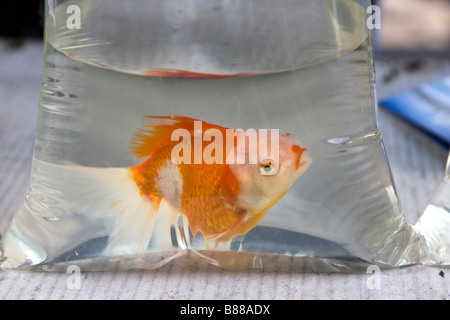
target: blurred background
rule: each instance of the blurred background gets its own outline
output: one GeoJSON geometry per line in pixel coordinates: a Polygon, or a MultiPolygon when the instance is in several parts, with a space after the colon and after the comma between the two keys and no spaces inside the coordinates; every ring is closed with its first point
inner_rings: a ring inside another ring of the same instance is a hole
{"type": "Polygon", "coordinates": [[[396,51],[406,53],[410,52],[445,53],[448,55],[450,48],[450,1],[446,0],[379,0],[375,2],[382,8],[382,28],[380,31],[380,39],[379,43],[381,51],[390,52],[396,51]]]}
{"type": "MultiPolygon", "coordinates": [[[[450,138],[450,0],[374,0],[373,3],[381,8],[381,29],[375,31],[375,47],[377,86],[380,124],[395,177],[402,184],[402,169],[417,172],[436,172],[427,176],[419,176],[427,181],[419,209],[415,209],[417,216],[427,203],[444,170],[450,138]],[[432,84],[443,80],[438,97],[429,96],[431,91],[420,86],[432,84]],[[428,157],[413,162],[411,154],[426,154],[428,157]],[[438,128],[442,133],[447,128],[447,136],[439,135],[438,128]],[[436,117],[439,121],[440,128],[433,122],[436,117]],[[400,148],[409,154],[399,153],[400,148]],[[428,114],[422,114],[421,109],[425,110],[428,114]],[[435,108],[437,113],[433,116],[435,108]]],[[[24,153],[24,162],[29,163],[26,153],[31,158],[39,100],[40,84],[42,80],[43,50],[44,0],[27,0],[26,4],[18,1],[6,1],[2,6],[0,24],[0,163],[5,163],[5,156],[15,163],[14,156],[1,153],[1,148],[13,148],[20,138],[29,140],[24,153]],[[13,112],[17,108],[22,108],[23,112],[13,112]],[[27,129],[18,131],[16,127],[23,127],[27,129]]],[[[407,208],[411,190],[406,190],[402,197],[407,208]]],[[[0,166],[0,176],[10,170],[7,166],[0,166]]],[[[3,189],[0,182],[0,195],[3,189]]],[[[0,213],[3,206],[0,202],[0,213]]],[[[405,172],[405,176],[412,175],[405,172]]]]}
{"type": "MultiPolygon", "coordinates": [[[[406,212],[413,211],[412,221],[416,220],[426,205],[443,175],[450,141],[450,0],[373,0],[373,3],[381,8],[381,29],[375,31],[375,45],[377,89],[380,125],[395,180],[400,187],[403,183],[409,186],[398,188],[406,212]],[[436,96],[430,96],[430,89],[421,87],[432,83],[443,81],[436,96]],[[421,182],[418,191],[412,190],[410,178],[415,174],[414,181],[421,182]]],[[[23,158],[23,163],[29,166],[32,152],[39,101],[39,92],[42,81],[43,51],[44,0],[27,0],[26,3],[17,1],[5,1],[2,5],[0,24],[0,165],[0,177],[10,171],[8,160],[14,166],[21,165],[12,153],[1,152],[10,149],[17,150],[23,158]],[[16,145],[18,141],[27,141],[21,149],[16,145]],[[21,112],[14,111],[21,107],[21,112]]],[[[13,203],[0,202],[0,209],[14,207],[13,203]]],[[[0,194],[8,184],[0,182],[0,194]]],[[[29,176],[24,175],[23,189],[29,176]]],[[[21,201],[16,198],[10,201],[21,201]]]]}

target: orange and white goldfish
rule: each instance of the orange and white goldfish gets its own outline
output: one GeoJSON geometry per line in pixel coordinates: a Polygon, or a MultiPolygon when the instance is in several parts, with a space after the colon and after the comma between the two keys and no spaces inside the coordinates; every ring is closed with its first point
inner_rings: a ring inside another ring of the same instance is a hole
{"type": "MultiPolygon", "coordinates": [[[[286,194],[293,184],[310,166],[311,160],[305,148],[289,134],[278,135],[278,158],[263,159],[258,155],[256,163],[231,163],[224,161],[212,163],[175,163],[172,158],[174,148],[180,143],[173,140],[173,132],[179,128],[191,133],[192,140],[198,134],[213,129],[225,136],[227,128],[201,121],[201,132],[196,132],[195,122],[200,120],[182,116],[148,116],[151,122],[143,124],[143,128],[137,131],[132,140],[130,150],[135,157],[144,159],[139,165],[127,168],[89,168],[83,171],[86,179],[81,179],[78,170],[71,169],[72,173],[64,176],[73,182],[72,192],[78,188],[74,195],[82,199],[86,206],[80,210],[97,217],[111,217],[113,221],[109,235],[109,243],[106,251],[110,254],[137,254],[146,250],[154,232],[170,234],[170,230],[161,230],[155,227],[155,221],[163,216],[168,226],[180,216],[184,216],[187,220],[193,236],[200,232],[206,241],[225,242],[237,236],[244,235],[258,224],[268,211],[273,206],[286,194]],[[72,179],[76,174],[78,179],[72,179]]],[[[223,145],[223,152],[225,160],[229,156],[230,150],[223,145]]],[[[202,152],[208,147],[207,143],[202,143],[202,152]]],[[[190,157],[194,161],[194,153],[190,157]]],[[[243,134],[244,130],[236,133],[243,134]]],[[[237,148],[236,141],[233,149],[237,148]]]]}

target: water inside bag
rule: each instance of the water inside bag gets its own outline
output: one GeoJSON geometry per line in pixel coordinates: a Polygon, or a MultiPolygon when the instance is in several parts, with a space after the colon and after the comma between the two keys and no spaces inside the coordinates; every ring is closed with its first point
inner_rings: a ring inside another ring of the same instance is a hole
{"type": "Polygon", "coordinates": [[[334,0],[228,1],[224,0],[106,1],[50,1],[47,5],[44,72],[30,190],[3,237],[4,268],[37,268],[53,270],[72,264],[83,265],[83,270],[141,268],[155,268],[183,255],[193,255],[217,265],[230,268],[291,269],[310,269],[320,271],[354,271],[370,263],[392,268],[422,262],[425,243],[422,234],[406,222],[397,198],[377,123],[372,35],[366,24],[369,1],[334,0]],[[201,120],[219,128],[275,129],[306,150],[311,162],[282,195],[271,198],[263,217],[242,233],[232,233],[255,217],[242,205],[244,192],[251,203],[258,194],[270,194],[272,186],[249,182],[233,171],[221,176],[218,198],[232,189],[234,200],[212,201],[207,191],[190,192],[213,184],[214,172],[193,176],[174,165],[156,167],[140,177],[145,181],[140,184],[125,171],[151,160],[136,157],[130,149],[139,131],[140,143],[156,131],[140,131],[150,122],[153,130],[171,123],[172,115],[201,120]],[[204,206],[194,212],[188,204],[187,194],[194,194],[204,206]],[[79,9],[79,28],[69,28],[69,18],[79,9]],[[216,216],[210,219],[211,212],[223,215],[223,222],[216,216]],[[229,187],[231,175],[236,187],[229,187]]]}

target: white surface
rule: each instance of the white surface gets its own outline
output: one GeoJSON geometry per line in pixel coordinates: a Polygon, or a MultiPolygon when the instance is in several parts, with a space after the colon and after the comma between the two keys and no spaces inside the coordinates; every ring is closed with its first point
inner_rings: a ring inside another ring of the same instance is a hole
{"type": "MultiPolygon", "coordinates": [[[[440,299],[450,299],[450,269],[415,267],[380,272],[380,289],[369,289],[367,282],[371,280],[370,274],[322,274],[225,270],[199,262],[186,265],[176,261],[158,270],[150,271],[80,273],[80,289],[70,289],[71,274],[0,271],[0,299],[440,299]],[[442,269],[446,277],[439,275],[442,269]]],[[[39,99],[42,65],[42,46],[39,42],[28,42],[20,49],[8,49],[4,42],[0,42],[0,231],[4,232],[23,198],[28,186],[39,99]]],[[[385,110],[380,108],[380,124],[398,193],[409,221],[415,223],[431,197],[434,190],[443,176],[448,151],[429,137],[385,110]]]]}

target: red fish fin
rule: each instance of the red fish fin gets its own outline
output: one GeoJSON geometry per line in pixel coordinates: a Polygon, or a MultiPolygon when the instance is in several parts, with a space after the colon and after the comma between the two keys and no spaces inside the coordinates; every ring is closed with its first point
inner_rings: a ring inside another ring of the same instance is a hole
{"type": "MultiPolygon", "coordinates": [[[[169,116],[145,116],[145,119],[149,119],[156,120],[153,122],[142,123],[142,128],[138,129],[131,140],[130,150],[133,155],[139,158],[143,158],[148,157],[158,150],[171,142],[172,133],[177,129],[186,129],[192,134],[194,130],[194,122],[200,120],[184,116],[176,115],[169,116]]],[[[202,131],[212,128],[220,129],[224,129],[224,128],[202,121],[202,131]]]]}

